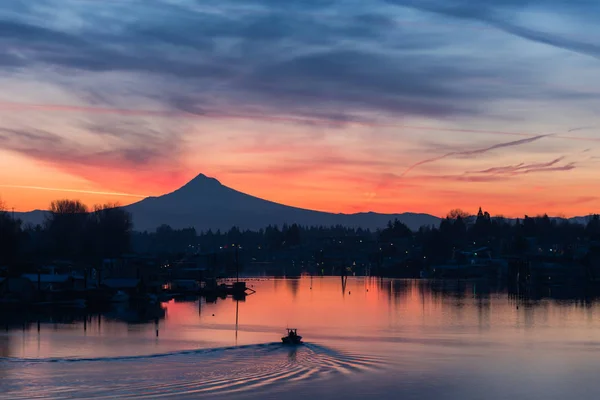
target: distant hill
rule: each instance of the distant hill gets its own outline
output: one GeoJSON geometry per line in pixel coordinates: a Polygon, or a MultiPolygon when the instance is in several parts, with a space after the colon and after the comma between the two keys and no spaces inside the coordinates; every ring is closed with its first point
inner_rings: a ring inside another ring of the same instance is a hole
{"type": "Polygon", "coordinates": [[[221,184],[218,180],[201,174],[175,192],[156,197],[151,197],[125,207],[132,213],[136,230],[153,230],[161,224],[167,224],[174,228],[194,227],[198,230],[216,229],[227,230],[234,226],[244,229],[256,230],[271,225],[279,225],[296,223],[303,225],[340,225],[373,229],[384,227],[390,219],[397,218],[411,228],[415,230],[424,225],[438,225],[440,218],[426,214],[415,214],[411,213],[397,214],[358,213],[354,214],[336,214],[292,207],[258,198],[235,190],[221,184]]]}
{"type": "Polygon", "coordinates": [[[15,212],[15,218],[18,218],[22,220],[24,224],[38,225],[42,225],[48,212],[43,210],[35,210],[28,212],[15,212]]]}
{"type": "MultiPolygon", "coordinates": [[[[417,230],[422,226],[439,225],[440,218],[427,214],[408,213],[398,214],[380,214],[372,212],[349,214],[336,214],[292,207],[255,197],[235,190],[221,184],[218,180],[200,174],[185,185],[171,193],[156,197],[149,197],[125,207],[133,216],[134,227],[135,231],[153,231],[162,224],[166,224],[175,229],[194,227],[197,231],[214,230],[228,230],[234,226],[244,229],[257,230],[269,225],[298,224],[306,226],[320,225],[324,226],[339,225],[373,230],[385,227],[388,221],[397,218],[413,230],[417,230]]],[[[47,212],[40,210],[22,213],[15,213],[16,217],[21,218],[24,222],[36,225],[42,223],[47,212]]]]}
{"type": "MultiPolygon", "coordinates": [[[[385,227],[388,221],[396,218],[413,230],[417,230],[422,226],[438,226],[442,219],[428,214],[409,213],[395,214],[381,214],[372,212],[349,214],[336,214],[292,207],[255,197],[235,190],[221,184],[218,180],[200,174],[185,185],[171,193],[156,197],[150,197],[125,207],[132,214],[135,231],[153,231],[164,223],[176,229],[194,227],[198,231],[213,229],[228,230],[233,226],[237,226],[241,229],[257,230],[270,225],[279,225],[296,223],[305,226],[320,225],[324,226],[339,225],[373,230],[385,227]]],[[[36,211],[14,214],[26,223],[39,224],[44,221],[45,211],[35,210],[36,211]]],[[[568,220],[572,222],[586,223],[589,217],[575,217],[568,220]]]]}

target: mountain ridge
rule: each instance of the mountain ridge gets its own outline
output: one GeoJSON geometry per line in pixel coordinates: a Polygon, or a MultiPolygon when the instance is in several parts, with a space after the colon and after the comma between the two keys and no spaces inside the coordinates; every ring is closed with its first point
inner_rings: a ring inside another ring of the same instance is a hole
{"type": "MultiPolygon", "coordinates": [[[[297,224],[305,226],[323,226],[342,225],[348,227],[376,230],[385,227],[388,221],[396,219],[404,223],[412,230],[417,230],[422,226],[438,226],[442,218],[425,213],[414,213],[410,212],[389,214],[370,211],[354,213],[334,213],[291,206],[264,199],[245,193],[224,185],[217,179],[201,173],[179,188],[160,196],[152,196],[123,207],[132,214],[135,231],[153,231],[161,225],[166,224],[175,229],[194,227],[197,231],[216,230],[228,230],[235,225],[241,229],[257,230],[270,225],[297,224]]],[[[29,212],[15,213],[15,217],[22,219],[24,223],[41,224],[48,211],[34,210],[29,212]]],[[[570,218],[553,217],[553,219],[584,223],[589,216],[577,216],[570,218]]],[[[514,222],[517,218],[507,218],[514,222]]]]}
{"type": "Polygon", "coordinates": [[[398,218],[414,230],[424,225],[435,225],[439,223],[439,218],[426,214],[409,213],[399,214],[381,214],[372,212],[349,214],[318,211],[287,205],[264,199],[242,192],[224,185],[214,178],[200,174],[183,186],[162,196],[148,198],[124,207],[133,214],[135,230],[152,230],[164,222],[175,228],[194,226],[197,230],[218,229],[224,230],[236,226],[242,229],[258,230],[269,225],[279,225],[296,223],[302,225],[341,225],[373,229],[384,227],[388,220],[398,218]]]}
{"type": "MultiPolygon", "coordinates": [[[[319,211],[287,205],[264,199],[245,193],[224,185],[217,179],[201,173],[179,188],[160,196],[152,196],[123,207],[132,214],[135,231],[152,231],[164,223],[175,229],[194,227],[197,231],[216,230],[229,230],[233,225],[242,229],[257,230],[270,225],[297,224],[305,226],[314,225],[321,226],[340,225],[373,230],[385,227],[388,221],[397,218],[415,231],[421,226],[439,224],[440,218],[424,213],[381,214],[372,211],[348,214],[319,211]]],[[[34,210],[29,212],[15,213],[15,217],[21,218],[24,223],[41,224],[48,211],[34,210]]]]}

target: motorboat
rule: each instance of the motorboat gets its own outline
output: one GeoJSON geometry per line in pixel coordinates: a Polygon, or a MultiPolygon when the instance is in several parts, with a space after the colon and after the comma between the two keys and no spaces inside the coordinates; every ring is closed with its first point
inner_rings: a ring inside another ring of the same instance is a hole
{"type": "Polygon", "coordinates": [[[282,337],[282,340],[283,344],[296,345],[302,344],[302,336],[297,335],[297,329],[286,328],[288,333],[287,336],[282,337]]]}

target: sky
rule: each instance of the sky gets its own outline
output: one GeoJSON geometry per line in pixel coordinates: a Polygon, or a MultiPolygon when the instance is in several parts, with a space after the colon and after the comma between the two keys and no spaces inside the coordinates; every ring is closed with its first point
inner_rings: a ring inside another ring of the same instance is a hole
{"type": "Polygon", "coordinates": [[[5,0],[0,3],[0,199],[6,208],[21,211],[46,208],[54,198],[77,198],[90,205],[109,202],[127,204],[175,190],[200,173],[217,178],[225,185],[256,196],[294,206],[334,212],[422,212],[442,216],[455,207],[475,213],[480,205],[494,215],[517,216],[546,213],[563,216],[584,215],[599,211],[600,121],[600,2],[593,0],[349,0],[5,0]]]}

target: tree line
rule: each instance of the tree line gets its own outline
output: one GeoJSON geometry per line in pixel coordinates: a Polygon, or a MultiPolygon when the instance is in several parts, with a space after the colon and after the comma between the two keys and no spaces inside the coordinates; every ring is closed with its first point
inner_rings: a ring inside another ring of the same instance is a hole
{"type": "Polygon", "coordinates": [[[560,245],[564,254],[581,242],[600,243],[600,219],[598,215],[591,216],[585,224],[577,223],[544,215],[513,220],[491,215],[480,208],[475,216],[458,209],[453,210],[436,226],[423,227],[415,232],[398,220],[391,221],[384,227],[375,231],[341,226],[304,226],[297,224],[266,227],[257,231],[242,230],[235,226],[226,231],[212,230],[197,232],[194,228],[174,229],[164,224],[152,232],[133,232],[131,215],[116,204],[107,204],[88,209],[81,201],[64,199],[51,202],[45,222],[37,226],[27,225],[12,217],[0,203],[0,265],[37,264],[61,259],[91,264],[106,258],[114,258],[130,253],[159,256],[195,252],[208,252],[233,245],[271,251],[320,246],[333,238],[354,238],[343,242],[348,251],[356,251],[355,242],[372,243],[374,249],[383,249],[387,255],[395,255],[395,247],[383,245],[392,242],[402,242],[431,263],[448,261],[456,251],[470,247],[487,246],[500,255],[522,255],[531,250],[534,243],[538,246],[560,245]]]}
{"type": "Polygon", "coordinates": [[[329,238],[350,237],[361,237],[373,239],[376,237],[375,233],[368,230],[348,228],[340,225],[336,226],[302,226],[298,224],[285,224],[280,227],[270,225],[257,231],[245,230],[235,227],[223,231],[210,229],[203,232],[197,232],[194,228],[174,229],[167,225],[162,225],[153,232],[134,232],[132,240],[134,252],[146,254],[163,255],[194,252],[211,252],[217,249],[227,249],[233,246],[274,251],[297,248],[304,245],[329,238]]]}
{"type": "Polygon", "coordinates": [[[13,218],[2,205],[0,209],[0,265],[19,266],[37,264],[60,259],[84,263],[96,263],[105,258],[118,257],[131,251],[132,219],[130,214],[116,204],[97,205],[90,209],[80,201],[64,199],[52,202],[43,223],[35,226],[23,224],[22,220],[13,218]]]}
{"type": "MultiPolygon", "coordinates": [[[[257,231],[241,230],[236,227],[223,231],[196,232],[193,228],[177,230],[165,225],[153,232],[133,233],[134,248],[137,252],[163,254],[188,252],[197,249],[210,251],[235,244],[254,249],[281,250],[302,247],[313,251],[319,246],[326,246],[326,238],[353,238],[358,240],[346,240],[337,248],[346,247],[348,251],[357,251],[356,242],[372,243],[371,249],[382,252],[386,256],[394,256],[401,246],[385,246],[390,243],[398,243],[413,250],[408,254],[416,254],[432,263],[445,262],[454,257],[457,251],[486,247],[497,255],[521,256],[533,250],[535,245],[547,249],[551,246],[560,247],[560,254],[568,256],[578,244],[587,243],[594,247],[600,240],[600,219],[598,215],[590,216],[584,224],[558,218],[551,218],[547,215],[510,219],[499,216],[492,216],[481,208],[475,216],[456,208],[449,212],[438,226],[425,226],[414,232],[397,219],[374,231],[338,226],[303,226],[296,224],[268,227],[257,231]]],[[[369,246],[361,246],[364,250],[369,246]]]]}
{"type": "Polygon", "coordinates": [[[453,210],[441,222],[438,228],[422,228],[414,235],[417,241],[423,248],[423,252],[434,262],[446,260],[454,255],[455,251],[469,247],[488,247],[498,255],[521,256],[535,250],[534,245],[538,249],[548,249],[552,246],[556,246],[561,256],[570,257],[577,246],[581,244],[586,244],[595,249],[600,239],[600,217],[592,214],[585,223],[574,222],[563,218],[551,218],[546,214],[540,216],[519,218],[512,220],[501,216],[491,217],[489,213],[480,209],[476,215],[470,215],[461,210],[453,210]]]}

